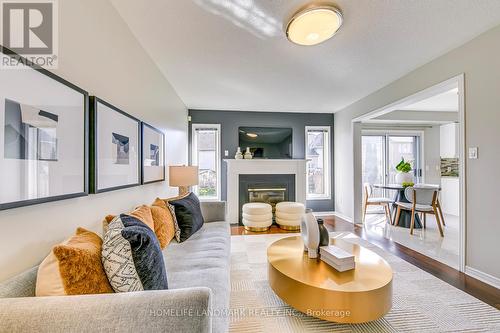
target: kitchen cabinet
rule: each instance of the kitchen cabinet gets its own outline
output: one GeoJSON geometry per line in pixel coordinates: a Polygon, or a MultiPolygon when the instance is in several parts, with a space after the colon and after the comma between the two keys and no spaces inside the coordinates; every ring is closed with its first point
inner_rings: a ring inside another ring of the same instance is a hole
{"type": "Polygon", "coordinates": [[[444,214],[459,216],[460,206],[460,198],[459,193],[460,183],[458,177],[441,177],[441,184],[440,201],[442,208],[444,214]]]}
{"type": "Polygon", "coordinates": [[[440,126],[440,154],[441,158],[459,158],[459,123],[451,123],[444,125],[440,126]]]}

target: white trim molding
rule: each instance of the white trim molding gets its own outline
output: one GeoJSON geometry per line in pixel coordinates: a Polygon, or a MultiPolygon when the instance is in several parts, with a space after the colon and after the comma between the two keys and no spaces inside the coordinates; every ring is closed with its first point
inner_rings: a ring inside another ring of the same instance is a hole
{"type": "Polygon", "coordinates": [[[492,286],[498,289],[500,289],[500,279],[489,274],[483,272],[474,268],[467,266],[465,266],[465,274],[492,286]]]}
{"type": "Polygon", "coordinates": [[[237,224],[239,221],[239,175],[280,174],[291,174],[295,175],[295,200],[290,200],[302,203],[306,205],[306,159],[251,159],[247,160],[243,159],[223,159],[227,166],[227,220],[232,224],[237,224]]]}
{"type": "Polygon", "coordinates": [[[204,124],[192,123],[191,126],[192,134],[191,143],[191,160],[193,165],[198,165],[197,151],[197,139],[196,141],[197,130],[204,129],[211,130],[215,130],[217,134],[216,135],[216,173],[217,183],[216,187],[217,195],[214,197],[199,197],[196,185],[193,189],[200,199],[200,201],[221,201],[221,136],[221,124],[204,124]]]}
{"type": "Polygon", "coordinates": [[[323,146],[323,185],[325,193],[321,194],[312,194],[308,193],[309,187],[308,182],[307,171],[306,167],[306,176],[307,198],[308,201],[325,200],[331,200],[332,197],[331,192],[332,192],[331,185],[331,160],[330,156],[331,134],[331,130],[330,126],[305,126],[305,152],[306,160],[308,160],[308,165],[310,160],[307,154],[308,150],[308,132],[323,132],[325,136],[323,146]]]}
{"type": "Polygon", "coordinates": [[[334,215],[348,222],[353,223],[354,223],[352,218],[335,211],[334,210],[333,215],[334,215]]]}

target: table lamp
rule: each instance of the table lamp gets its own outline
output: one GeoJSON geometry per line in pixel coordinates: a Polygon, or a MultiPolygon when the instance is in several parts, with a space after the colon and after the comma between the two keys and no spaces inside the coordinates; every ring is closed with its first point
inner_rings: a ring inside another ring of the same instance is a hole
{"type": "Polygon", "coordinates": [[[189,191],[189,187],[198,184],[198,166],[188,166],[182,165],[184,166],[169,166],[169,185],[173,187],[178,187],[180,196],[187,194],[189,191]]]}

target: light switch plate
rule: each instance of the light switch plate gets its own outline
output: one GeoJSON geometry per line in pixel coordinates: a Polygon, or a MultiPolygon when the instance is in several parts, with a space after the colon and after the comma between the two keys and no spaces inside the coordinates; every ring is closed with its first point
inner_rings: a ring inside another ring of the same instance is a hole
{"type": "Polygon", "coordinates": [[[478,147],[470,147],[468,151],[469,160],[470,159],[478,159],[478,147]]]}
{"type": "Polygon", "coordinates": [[[229,151],[227,150],[224,151],[224,156],[227,157],[229,156],[229,151]]]}

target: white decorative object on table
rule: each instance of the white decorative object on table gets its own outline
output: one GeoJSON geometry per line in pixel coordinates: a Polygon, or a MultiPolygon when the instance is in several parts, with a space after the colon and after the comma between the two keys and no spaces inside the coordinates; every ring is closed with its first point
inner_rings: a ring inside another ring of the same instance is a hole
{"type": "Polygon", "coordinates": [[[410,183],[412,183],[414,180],[413,175],[410,173],[401,172],[397,172],[396,177],[395,175],[395,180],[397,184],[410,183]]]}
{"type": "Polygon", "coordinates": [[[244,155],[244,159],[252,159],[253,157],[250,151],[250,148],[248,147],[247,146],[246,151],[244,155]]]}
{"type": "Polygon", "coordinates": [[[239,147],[238,146],[237,151],[235,155],[235,159],[243,159],[243,155],[241,151],[241,148],[239,147]]]}
{"type": "Polygon", "coordinates": [[[355,267],[355,257],[350,253],[336,246],[331,245],[327,246],[322,246],[319,248],[320,252],[320,256],[321,260],[328,264],[338,271],[342,272],[356,268],[355,267]]]}
{"type": "Polygon", "coordinates": [[[304,251],[308,251],[308,258],[317,258],[318,254],[318,250],[320,239],[320,234],[318,224],[316,219],[313,214],[311,209],[307,209],[305,214],[303,216],[301,223],[301,234],[304,244],[304,251]]]}

